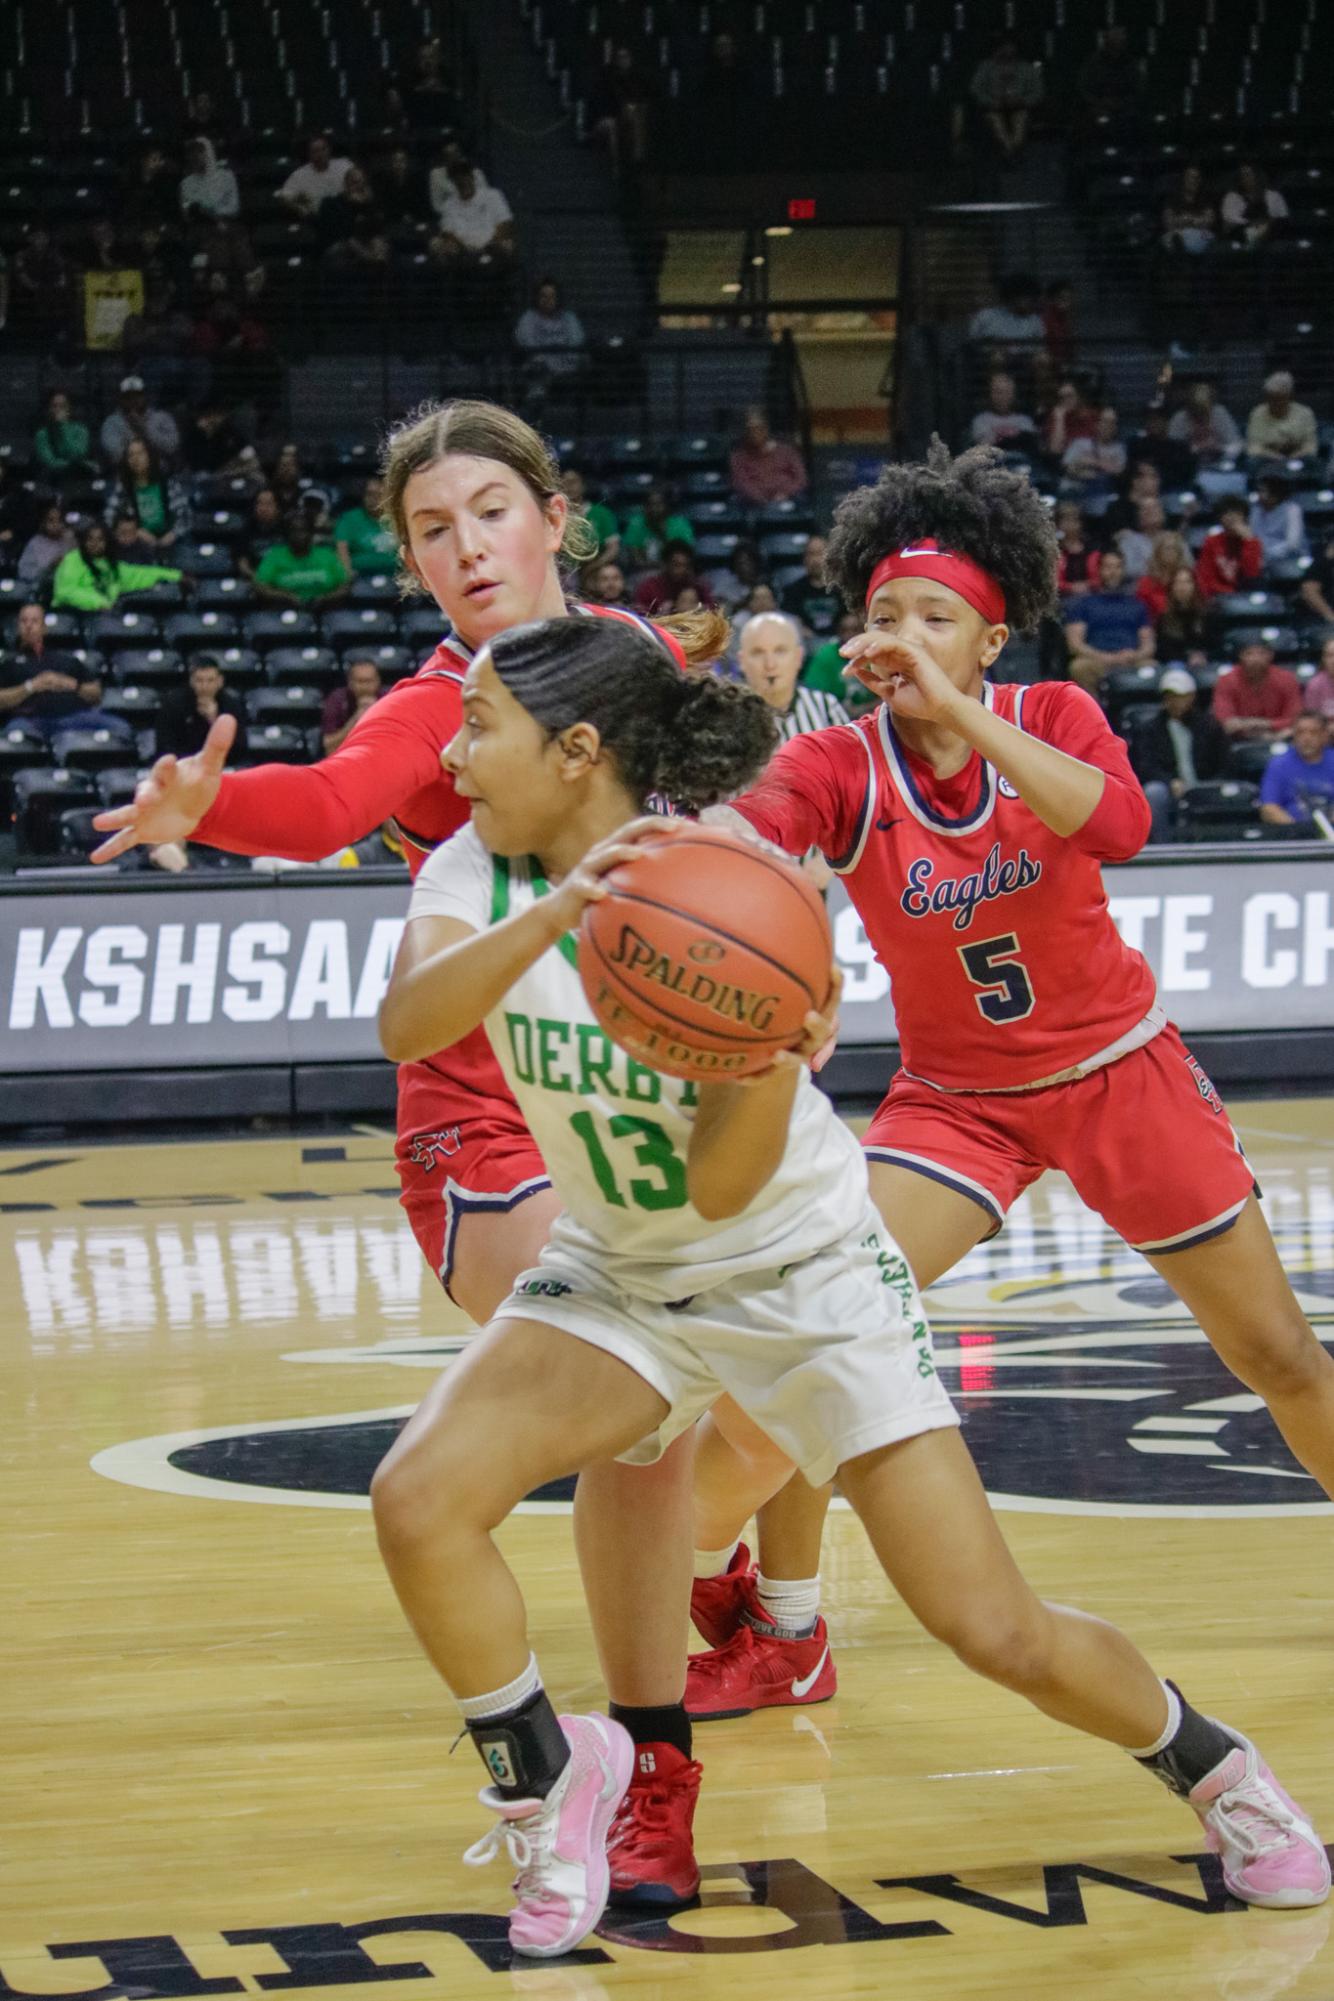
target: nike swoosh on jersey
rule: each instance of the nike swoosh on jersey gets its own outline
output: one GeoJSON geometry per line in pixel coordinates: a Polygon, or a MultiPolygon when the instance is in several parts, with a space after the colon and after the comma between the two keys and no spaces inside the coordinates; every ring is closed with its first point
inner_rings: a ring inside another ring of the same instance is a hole
{"type": "Polygon", "coordinates": [[[810,1692],[818,1678],[828,1657],[829,1649],[826,1645],[815,1668],[808,1677],[800,1679],[794,1679],[791,1685],[791,1693],[795,1698],[800,1699],[810,1692]]]}

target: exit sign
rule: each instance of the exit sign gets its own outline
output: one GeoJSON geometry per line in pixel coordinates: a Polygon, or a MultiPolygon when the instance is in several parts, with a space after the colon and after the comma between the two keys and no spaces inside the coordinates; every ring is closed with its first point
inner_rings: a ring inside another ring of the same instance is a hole
{"type": "Polygon", "coordinates": [[[790,198],[787,205],[787,214],[790,221],[816,220],[816,202],[815,198],[790,198]]]}

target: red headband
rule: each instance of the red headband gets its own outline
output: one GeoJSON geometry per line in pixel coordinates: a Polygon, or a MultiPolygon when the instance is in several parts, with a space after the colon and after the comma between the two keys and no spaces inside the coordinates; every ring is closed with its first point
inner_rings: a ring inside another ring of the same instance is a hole
{"type": "Polygon", "coordinates": [[[1004,623],[1006,610],[1004,595],[994,576],[967,557],[941,549],[933,538],[923,538],[882,558],[873,571],[867,589],[867,609],[879,586],[898,577],[920,577],[944,585],[959,595],[992,624],[1004,623]]]}

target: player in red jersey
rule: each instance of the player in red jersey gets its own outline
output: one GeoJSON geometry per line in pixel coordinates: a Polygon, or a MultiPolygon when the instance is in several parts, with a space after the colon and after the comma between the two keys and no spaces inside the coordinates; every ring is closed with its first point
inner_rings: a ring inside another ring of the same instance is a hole
{"type": "MultiPolygon", "coordinates": [[[[939,446],[925,465],[894,465],[839,507],[827,568],[849,603],[865,605],[867,629],[843,650],[882,704],[859,723],[793,740],[735,809],[752,829],[795,855],[814,845],[843,876],[875,951],[891,975],[903,1062],[864,1137],[874,1201],[923,1289],[999,1228],[1011,1204],[1048,1166],[1064,1170],[1087,1204],[1152,1264],[1196,1318],[1223,1360],[1265,1402],[1295,1457],[1334,1495],[1334,1364],[1309,1327],[1280,1264],[1245,1160],[1217,1093],[1160,1008],[1151,970],[1113,926],[1099,865],[1137,852],[1150,816],[1121,742],[1088,694],[1069,682],[997,687],[985,679],[1009,633],[1051,608],[1056,550],[1046,511],[1028,481],[977,450],[953,462],[939,446]]],[[[697,1455],[697,1538],[704,1550],[696,1621],[720,1650],[695,1658],[686,1700],[696,1716],[827,1697],[834,1671],[818,1606],[818,1550],[826,1500],[795,1480],[763,1518],[760,1572],[736,1548],[738,1530],[780,1475],[770,1444],[720,1411],[697,1455]]]]}
{"type": "MultiPolygon", "coordinates": [[[[653,632],[683,668],[716,657],[729,637],[726,621],[708,612],[655,625],[622,608],[567,603],[558,565],[561,555],[585,556],[588,531],[570,511],[554,460],[537,433],[513,413],[489,402],[463,401],[428,407],[390,436],[386,449],[384,505],[412,580],[438,604],[453,628],[418,672],[376,702],[335,755],[313,766],[224,771],[235,724],[219,718],[197,757],[160,759],[130,805],[98,816],[97,826],[113,834],[94,859],[107,860],[138,843],[192,838],[234,852],[316,861],[393,817],[414,875],[429,852],[469,818],[441,756],[462,727],[461,680],[474,651],[498,633],[531,620],[577,614],[619,619],[653,632]]],[[[398,1067],[397,1161],[404,1207],[426,1258],[459,1306],[484,1324],[521,1272],[535,1264],[559,1208],[538,1151],[505,1084],[483,1029],[433,1058],[398,1067]]],[[[689,1826],[700,1779],[681,1698],[689,1575],[689,1475],[672,1488],[679,1526],[680,1590],[665,1590],[645,1616],[664,1620],[646,1676],[603,1644],[613,1713],[648,1754],[617,1829],[624,1888],[633,1892],[635,1871],[653,1888],[688,1894],[696,1881],[689,1826]],[[664,1806],[677,1838],[663,1845],[664,1806]]],[[[575,1527],[594,1617],[623,1596],[614,1512],[582,1504],[575,1527]]],[[[672,1462],[639,1473],[635,1504],[649,1506],[644,1478],[671,1488],[672,1462]]]]}

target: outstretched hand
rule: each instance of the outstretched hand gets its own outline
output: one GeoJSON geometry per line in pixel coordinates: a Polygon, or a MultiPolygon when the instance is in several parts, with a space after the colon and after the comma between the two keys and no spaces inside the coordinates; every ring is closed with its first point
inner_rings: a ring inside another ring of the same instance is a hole
{"type": "Polygon", "coordinates": [[[155,845],[186,840],[214,803],[237,726],[235,716],[223,713],[212,723],[201,751],[182,759],[169,754],[158,759],[147,776],[139,782],[132,802],[94,816],[94,827],[113,836],[91,854],[94,863],[111,861],[138,844],[155,845]]]}

